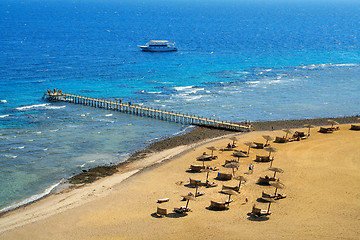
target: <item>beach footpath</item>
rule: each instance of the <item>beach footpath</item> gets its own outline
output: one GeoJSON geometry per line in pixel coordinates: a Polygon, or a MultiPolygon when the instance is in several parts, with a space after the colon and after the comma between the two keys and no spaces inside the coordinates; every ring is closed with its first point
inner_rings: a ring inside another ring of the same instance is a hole
{"type": "Polygon", "coordinates": [[[358,239],[360,219],[359,183],[360,179],[360,131],[350,130],[351,124],[336,125],[331,133],[319,133],[320,127],[309,128],[297,128],[290,131],[276,130],[256,131],[248,133],[218,136],[214,139],[179,146],[150,154],[142,160],[134,161],[120,168],[118,173],[89,184],[52,195],[35,203],[8,213],[0,217],[0,239],[358,239]],[[269,142],[274,151],[267,150],[249,143],[265,143],[264,135],[286,139],[285,143],[269,142]],[[259,179],[268,176],[284,186],[275,189],[272,184],[259,183],[259,179]],[[258,208],[271,211],[270,215],[258,217],[253,212],[254,205],[258,208]],[[227,203],[225,209],[215,209],[211,207],[211,201],[227,203]],[[187,204],[190,209],[182,213],[175,213],[174,209],[187,204]],[[233,187],[237,193],[225,194],[224,187],[233,187]],[[231,180],[219,179],[220,173],[231,175],[231,180]],[[164,217],[156,213],[158,207],[167,211],[164,217]],[[191,171],[191,165],[210,170],[191,171]],[[248,156],[238,157],[233,153],[241,151],[248,156]],[[262,192],[273,195],[273,200],[265,198],[262,192]],[[190,179],[200,181],[200,185],[192,185],[190,179]],[[235,168],[225,166],[231,162],[238,164],[235,168]],[[270,170],[269,166],[282,170],[276,173],[270,170]],[[211,187],[206,186],[206,177],[209,183],[218,184],[211,187]],[[238,182],[241,175],[247,182],[238,182]],[[238,145],[233,149],[229,149],[229,144],[238,145]],[[195,195],[200,192],[199,196],[187,197],[182,201],[185,196],[195,195]],[[211,156],[204,161],[204,155],[211,156]],[[259,156],[263,156],[265,161],[260,160],[259,156]],[[273,161],[266,161],[266,156],[273,161]],[[158,203],[163,198],[164,202],[158,203]]]}

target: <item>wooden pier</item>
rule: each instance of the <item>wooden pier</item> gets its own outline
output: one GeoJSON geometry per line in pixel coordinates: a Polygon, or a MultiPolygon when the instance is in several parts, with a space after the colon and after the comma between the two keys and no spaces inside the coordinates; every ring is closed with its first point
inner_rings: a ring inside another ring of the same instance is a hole
{"type": "Polygon", "coordinates": [[[184,114],[171,112],[169,111],[145,107],[143,106],[132,105],[131,103],[122,103],[121,100],[107,100],[77,95],[63,92],[60,90],[46,91],[43,98],[52,101],[62,101],[90,106],[98,108],[102,108],[145,117],[180,123],[185,124],[201,126],[214,128],[228,130],[232,131],[243,132],[251,131],[252,127],[229,122],[219,121],[210,118],[206,118],[193,115],[184,114]]]}

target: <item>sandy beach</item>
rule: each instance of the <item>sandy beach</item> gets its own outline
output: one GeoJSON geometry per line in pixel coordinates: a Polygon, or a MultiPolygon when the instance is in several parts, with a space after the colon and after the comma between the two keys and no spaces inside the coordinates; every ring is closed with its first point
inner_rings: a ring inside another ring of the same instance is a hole
{"type": "MultiPolygon", "coordinates": [[[[219,167],[219,171],[209,173],[209,179],[218,183],[217,187],[210,188],[200,187],[205,194],[188,203],[192,211],[186,214],[177,214],[172,211],[174,207],[184,206],[186,202],[181,201],[182,197],[190,192],[195,193],[195,189],[188,186],[189,178],[205,181],[206,173],[195,173],[188,171],[191,164],[203,164],[195,159],[205,152],[210,153],[207,147],[213,146],[224,148],[230,142],[229,137],[237,135],[238,150],[247,150],[244,142],[265,142],[262,135],[266,134],[273,137],[286,135],[282,130],[266,131],[256,131],[248,133],[218,136],[214,139],[179,146],[150,154],[140,161],[134,161],[122,166],[116,174],[78,188],[55,194],[35,203],[8,213],[0,217],[0,239],[265,239],[358,239],[360,232],[360,190],[358,182],[360,181],[360,131],[350,131],[350,124],[340,124],[340,130],[325,134],[318,132],[319,126],[311,130],[311,136],[305,140],[283,143],[271,143],[278,151],[274,154],[273,166],[281,168],[285,171],[276,175],[286,187],[277,191],[288,196],[271,204],[271,216],[259,218],[250,215],[253,205],[266,210],[269,204],[259,200],[263,191],[273,193],[275,189],[271,186],[265,186],[257,184],[258,177],[274,174],[268,170],[270,163],[258,163],[253,161],[257,155],[268,155],[264,149],[250,149],[250,157],[240,159],[240,167],[234,174],[244,176],[248,181],[241,187],[239,195],[234,195],[228,209],[223,211],[214,211],[209,209],[210,201],[225,201],[229,196],[221,193],[222,185],[235,186],[239,184],[237,180],[222,181],[215,179],[217,172],[232,173],[232,169],[223,167],[225,160],[230,160],[234,158],[231,151],[214,151],[218,158],[211,161],[206,161],[205,165],[219,167]],[[164,217],[158,217],[155,213],[158,206],[167,209],[168,214],[164,217]],[[254,172],[249,174],[248,167],[250,163],[254,163],[254,172]],[[158,204],[157,199],[170,198],[168,202],[158,204]]],[[[296,130],[307,132],[307,129],[301,128],[296,130]]]]}

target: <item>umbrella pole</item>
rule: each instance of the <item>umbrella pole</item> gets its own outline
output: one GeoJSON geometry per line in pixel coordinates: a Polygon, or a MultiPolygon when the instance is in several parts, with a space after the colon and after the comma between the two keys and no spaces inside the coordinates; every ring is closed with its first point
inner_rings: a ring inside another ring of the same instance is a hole
{"type": "Polygon", "coordinates": [[[274,175],[273,178],[275,178],[276,172],[277,171],[274,171],[274,175]]]}
{"type": "Polygon", "coordinates": [[[197,197],[197,196],[198,190],[197,192],[198,188],[198,185],[196,183],[196,185],[195,197],[197,197]]]}
{"type": "Polygon", "coordinates": [[[204,158],[203,160],[203,167],[204,165],[204,158]]]}
{"type": "Polygon", "coordinates": [[[230,203],[231,198],[231,194],[229,194],[229,197],[228,202],[230,203]]]}
{"type": "Polygon", "coordinates": [[[249,154],[250,150],[250,147],[252,146],[249,146],[247,154],[249,154]]]}
{"type": "Polygon", "coordinates": [[[208,179],[209,173],[208,171],[206,179],[206,184],[208,181],[208,179]]]}
{"type": "Polygon", "coordinates": [[[270,160],[270,167],[272,167],[273,161],[274,160],[270,160]]]}
{"type": "Polygon", "coordinates": [[[268,142],[268,140],[266,140],[265,146],[267,146],[268,142]]]}
{"type": "Polygon", "coordinates": [[[188,198],[187,203],[185,209],[187,209],[188,208],[189,200],[188,198]]]}
{"type": "Polygon", "coordinates": [[[277,191],[278,187],[277,189],[276,187],[274,194],[275,197],[277,193],[277,191]]]}
{"type": "Polygon", "coordinates": [[[269,204],[267,212],[269,213],[271,204],[271,202],[269,202],[269,204]]]}
{"type": "Polygon", "coordinates": [[[240,179],[238,188],[240,189],[241,184],[241,180],[240,179]]]}

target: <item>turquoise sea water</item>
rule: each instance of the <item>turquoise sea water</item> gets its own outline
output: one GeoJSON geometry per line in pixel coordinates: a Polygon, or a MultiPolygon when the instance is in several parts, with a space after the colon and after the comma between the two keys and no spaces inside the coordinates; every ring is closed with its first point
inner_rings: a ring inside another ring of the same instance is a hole
{"type": "Polygon", "coordinates": [[[252,1],[110,1],[52,1],[48,0],[10,1],[0,1],[0,186],[0,209],[19,201],[34,199],[49,191],[54,185],[80,171],[94,166],[120,162],[132,153],[159,139],[186,131],[190,127],[177,124],[76,105],[44,102],[41,97],[46,89],[60,88],[64,91],[88,96],[104,98],[119,98],[136,104],[233,121],[252,120],[271,120],[345,116],[359,114],[360,72],[360,3],[353,1],[252,1]],[[176,42],[180,51],[165,53],[142,53],[137,46],[152,39],[164,39],[176,42]]]}

